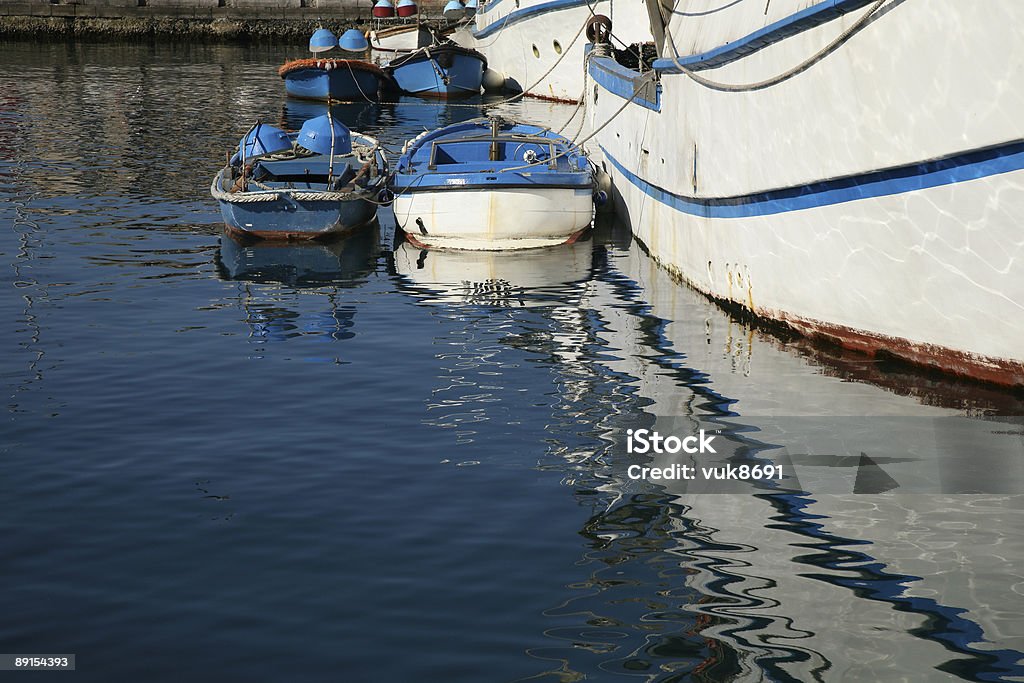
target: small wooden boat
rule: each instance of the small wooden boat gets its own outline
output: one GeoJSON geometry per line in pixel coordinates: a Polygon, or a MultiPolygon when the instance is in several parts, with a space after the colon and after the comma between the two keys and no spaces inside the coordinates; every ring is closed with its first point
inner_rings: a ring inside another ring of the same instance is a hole
{"type": "Polygon", "coordinates": [[[387,187],[387,160],[375,139],[351,132],[328,115],[308,120],[299,132],[290,134],[268,125],[258,124],[248,133],[229,162],[216,176],[211,187],[211,194],[218,201],[225,224],[231,233],[266,239],[315,239],[348,232],[368,223],[375,215],[378,195],[387,187]]]}
{"type": "Polygon", "coordinates": [[[435,37],[443,33],[427,23],[418,22],[387,27],[372,31],[369,35],[372,62],[379,64],[385,64],[398,57],[432,45],[439,40],[435,37]]]}
{"type": "Polygon", "coordinates": [[[337,40],[330,31],[320,28],[310,38],[310,49],[317,57],[289,61],[279,68],[278,73],[284,81],[286,93],[293,98],[324,101],[364,102],[377,100],[381,91],[391,80],[378,65],[357,59],[328,58],[319,56],[337,46],[350,53],[363,53],[370,47],[362,33],[355,29],[348,30],[337,40]]]}
{"type": "Polygon", "coordinates": [[[302,99],[326,101],[330,100],[356,102],[377,100],[384,85],[391,80],[379,66],[360,60],[325,58],[307,58],[287,62],[279,68],[278,72],[284,81],[286,92],[289,96],[302,99]]]}
{"type": "Polygon", "coordinates": [[[491,118],[463,122],[425,133],[407,143],[392,178],[395,214],[399,226],[415,245],[468,249],[511,249],[539,247],[574,241],[590,224],[593,213],[593,176],[585,153],[566,139],[542,127],[491,118]]]}
{"type": "Polygon", "coordinates": [[[458,45],[450,40],[439,44],[427,46],[397,57],[389,62],[384,69],[403,93],[426,97],[447,99],[480,94],[484,72],[487,67],[487,60],[480,52],[458,45]]]}

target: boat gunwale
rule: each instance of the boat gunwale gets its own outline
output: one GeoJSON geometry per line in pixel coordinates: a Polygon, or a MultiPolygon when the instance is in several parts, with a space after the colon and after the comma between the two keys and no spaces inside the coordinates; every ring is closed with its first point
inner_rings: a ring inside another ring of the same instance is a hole
{"type": "Polygon", "coordinates": [[[357,60],[337,58],[303,58],[288,61],[278,68],[278,75],[283,78],[303,70],[320,71],[326,73],[333,70],[342,65],[357,71],[363,71],[374,75],[383,80],[387,79],[387,73],[380,66],[361,60],[357,60]],[[321,65],[327,63],[335,65],[332,69],[327,69],[321,65]]]}

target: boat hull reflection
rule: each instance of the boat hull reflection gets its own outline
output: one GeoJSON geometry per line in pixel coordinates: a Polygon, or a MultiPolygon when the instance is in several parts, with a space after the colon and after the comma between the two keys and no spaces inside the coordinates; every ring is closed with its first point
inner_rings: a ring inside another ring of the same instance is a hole
{"type": "Polygon", "coordinates": [[[433,303],[475,304],[508,307],[558,305],[564,286],[589,280],[592,271],[593,245],[589,241],[524,251],[450,251],[425,249],[403,241],[394,252],[394,269],[433,303]]]}
{"type": "Polygon", "coordinates": [[[221,240],[216,264],[219,275],[224,279],[264,283],[279,283],[295,286],[321,285],[348,282],[364,278],[372,271],[377,251],[378,238],[376,229],[358,231],[346,237],[323,242],[276,242],[238,238],[226,231],[221,240]]]}

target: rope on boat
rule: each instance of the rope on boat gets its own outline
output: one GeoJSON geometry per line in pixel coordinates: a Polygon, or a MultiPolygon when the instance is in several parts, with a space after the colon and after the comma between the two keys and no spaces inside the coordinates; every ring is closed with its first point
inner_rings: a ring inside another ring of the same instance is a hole
{"type": "Polygon", "coordinates": [[[372,191],[362,190],[347,192],[313,191],[290,189],[278,189],[232,193],[222,190],[219,186],[221,173],[217,174],[211,186],[211,195],[219,201],[236,204],[276,201],[284,195],[298,201],[319,201],[342,202],[370,198],[377,192],[376,186],[372,191]]]}
{"type": "Polygon", "coordinates": [[[219,172],[212,182],[210,190],[212,196],[219,201],[223,201],[229,203],[248,203],[274,201],[278,200],[279,196],[276,191],[268,192],[267,191],[231,193],[223,190],[219,187],[222,172],[219,172]]]}
{"type": "Polygon", "coordinates": [[[210,190],[212,196],[217,200],[235,204],[275,201],[283,196],[287,196],[296,201],[319,201],[342,202],[364,199],[371,200],[381,188],[380,178],[387,178],[383,175],[378,176],[378,182],[364,188],[346,192],[330,191],[316,191],[287,188],[266,188],[259,191],[229,192],[222,189],[220,183],[224,172],[222,169],[213,180],[210,190]]]}
{"type": "Polygon", "coordinates": [[[478,45],[477,48],[483,47],[484,48],[489,47],[497,41],[508,22],[514,11],[509,11],[502,20],[501,26],[496,30],[494,38],[489,42],[483,45],[478,45]]]}
{"type": "Polygon", "coordinates": [[[745,92],[758,90],[770,87],[789,79],[801,73],[826,57],[847,41],[854,34],[862,29],[874,16],[886,0],[878,0],[875,4],[856,22],[823,48],[801,63],[776,76],[754,83],[737,85],[724,83],[705,78],[680,63],[673,38],[668,24],[665,25],[666,38],[671,48],[671,59],[677,68],[692,80],[705,87],[726,92],[745,92]]]}
{"type": "Polygon", "coordinates": [[[527,95],[530,91],[546,79],[547,77],[570,52],[572,47],[583,33],[589,23],[589,19],[582,24],[579,30],[567,47],[563,49],[561,54],[546,72],[539,77],[535,82],[518,93],[510,97],[494,103],[495,104],[502,104],[509,103],[522,98],[527,95]]]}
{"type": "MultiPolygon", "coordinates": [[[[368,102],[374,102],[375,100],[369,97],[362,89],[357,78],[356,78],[351,64],[351,60],[345,60],[354,84],[362,97],[368,102]]],[[[378,89],[382,86],[382,81],[379,81],[378,89]]],[[[330,102],[327,110],[330,111],[330,102]]],[[[387,73],[381,70],[381,74],[387,73]]]]}

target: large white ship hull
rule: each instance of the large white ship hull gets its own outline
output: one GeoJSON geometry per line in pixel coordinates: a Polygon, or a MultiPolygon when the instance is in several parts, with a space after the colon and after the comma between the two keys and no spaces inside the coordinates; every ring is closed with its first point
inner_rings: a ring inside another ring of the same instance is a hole
{"type": "Polygon", "coordinates": [[[584,27],[594,14],[603,14],[618,22],[617,35],[627,42],[633,40],[649,40],[643,6],[638,1],[631,3],[630,12],[621,10],[622,18],[618,19],[611,0],[599,0],[589,5],[582,0],[490,0],[478,11],[474,21],[454,33],[452,39],[467,47],[479,50],[487,56],[489,67],[505,76],[505,88],[514,91],[524,91],[532,97],[576,103],[581,97],[585,83],[584,53],[587,40],[584,27]]]}
{"type": "Polygon", "coordinates": [[[775,41],[761,33],[762,45],[719,66],[695,71],[704,84],[662,59],[659,84],[646,84],[606,58],[591,59],[587,104],[598,139],[620,208],[653,257],[683,280],[709,296],[803,332],[867,352],[887,354],[957,374],[1008,385],[1024,385],[1024,199],[1024,51],[1016,32],[1024,20],[1024,5],[1008,2],[986,4],[954,2],[823,3],[819,5],[861,5],[810,28],[800,28],[798,11],[814,12],[820,3],[772,2],[770,15],[746,2],[694,19],[702,3],[688,3],[689,16],[675,16],[669,28],[677,46],[688,45],[707,55],[722,45],[738,46],[759,28],[791,24],[791,32],[775,41]],[[764,87],[732,91],[719,84],[745,85],[789,71],[792,77],[764,87]],[[857,29],[832,51],[802,70],[798,67],[852,29],[857,29]]]}

